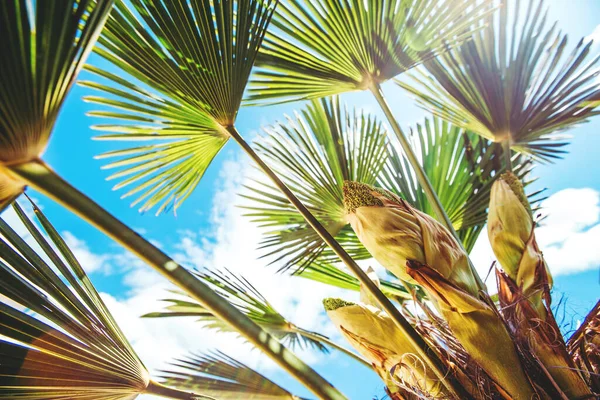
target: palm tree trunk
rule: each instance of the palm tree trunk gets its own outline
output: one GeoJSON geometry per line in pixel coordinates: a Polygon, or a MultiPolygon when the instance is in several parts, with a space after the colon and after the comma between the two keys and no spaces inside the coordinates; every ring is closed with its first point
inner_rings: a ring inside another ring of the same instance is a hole
{"type": "Polygon", "coordinates": [[[246,153],[282,192],[309,224],[350,270],[390,316],[397,326],[409,339],[412,345],[419,350],[419,356],[425,361],[447,388],[449,392],[462,399],[472,398],[447,369],[435,353],[406,319],[402,315],[399,311],[334,238],[291,191],[285,184],[270,168],[241,136],[235,127],[231,126],[227,129],[232,138],[239,144],[246,153]]]}
{"type": "Polygon", "coordinates": [[[146,240],[56,174],[50,167],[40,160],[36,160],[16,165],[12,165],[4,167],[37,190],[53,199],[96,227],[139,257],[199,302],[216,316],[227,323],[265,353],[320,398],[328,400],[342,400],[347,398],[322,377],[286,348],[277,340],[257,325],[223,298],[155,246],[146,240]]]}
{"type": "MultiPolygon", "coordinates": [[[[408,140],[400,127],[386,101],[380,85],[375,82],[370,89],[379,104],[401,145],[404,152],[416,175],[417,179],[425,194],[429,203],[433,208],[435,213],[444,226],[451,232],[462,247],[462,242],[445,210],[425,172],[415,154],[408,140]]],[[[479,290],[485,291],[485,287],[473,265],[469,259],[469,264],[474,277],[475,277],[479,290]]]]}

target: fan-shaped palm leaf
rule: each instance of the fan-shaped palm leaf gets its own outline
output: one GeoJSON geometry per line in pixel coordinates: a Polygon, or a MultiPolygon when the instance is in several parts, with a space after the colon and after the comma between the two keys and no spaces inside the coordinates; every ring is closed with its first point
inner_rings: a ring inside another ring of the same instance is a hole
{"type": "Polygon", "coordinates": [[[86,96],[87,101],[110,107],[110,111],[94,111],[92,115],[121,120],[118,124],[97,125],[97,129],[110,132],[99,139],[133,141],[160,141],[160,144],[148,144],[103,154],[101,158],[118,157],[118,161],[109,164],[106,168],[120,168],[110,179],[122,179],[115,189],[127,186],[132,188],[123,196],[138,195],[134,204],[142,202],[141,210],[148,210],[159,204],[158,213],[171,205],[176,209],[191,193],[214,157],[231,136],[226,129],[233,126],[247,81],[277,0],[225,1],[186,1],[182,0],[163,2],[140,0],[131,1],[131,7],[119,0],[106,24],[96,52],[140,83],[136,83],[90,65],[87,69],[107,80],[108,84],[93,82],[80,82],[86,86],[101,90],[102,96],[86,96]]]}
{"type": "Polygon", "coordinates": [[[274,100],[287,101],[324,97],[349,91],[369,89],[437,55],[447,46],[451,46],[469,37],[471,33],[466,29],[487,5],[471,0],[449,1],[399,0],[351,1],[331,0],[306,1],[302,0],[282,0],[276,11],[273,22],[274,28],[267,35],[258,62],[261,69],[253,80],[249,100],[254,101],[274,100]]]}
{"type": "MultiPolygon", "coordinates": [[[[25,95],[33,108],[19,108],[19,120],[26,126],[43,125],[49,134],[52,123],[46,125],[46,107],[37,108],[38,92],[42,92],[44,100],[50,92],[44,85],[40,90],[31,90],[39,79],[58,73],[69,76],[68,80],[54,79],[51,85],[62,88],[51,96],[52,101],[65,94],[98,32],[112,3],[108,1],[91,1],[27,2],[14,0],[2,3],[2,18],[9,18],[8,23],[2,23],[2,37],[16,38],[1,49],[0,120],[0,170],[3,176],[0,182],[4,186],[8,181],[12,190],[15,181],[22,186],[25,182],[69,208],[133,252],[228,323],[314,392],[324,399],[340,399],[345,398],[335,388],[262,329],[169,257],[56,174],[49,166],[39,159],[37,150],[33,159],[25,157],[28,150],[23,152],[24,159],[14,158],[14,149],[23,149],[23,145],[29,143],[28,148],[44,148],[45,142],[27,142],[28,129],[6,130],[13,122],[15,110],[9,106],[16,97],[25,95]],[[76,56],[59,58],[61,52],[71,53],[76,49],[76,56]],[[29,24],[29,14],[35,15],[35,27],[29,24]],[[50,39],[56,42],[54,47],[47,47],[50,39]],[[36,55],[39,48],[45,50],[36,55]],[[46,62],[39,63],[38,58],[46,62]]],[[[258,47],[270,15],[272,4],[261,1],[237,3],[225,0],[224,3],[204,2],[204,7],[195,7],[209,26],[213,26],[213,14],[222,17],[217,24],[228,34],[208,29],[213,41],[221,43],[215,37],[228,37],[232,42],[223,42],[218,53],[224,55],[225,63],[220,63],[219,58],[210,60],[227,68],[249,61],[248,74],[251,67],[252,48],[258,47]],[[230,53],[244,42],[249,46],[247,51],[240,47],[240,52],[230,53]]],[[[205,115],[223,124],[222,116],[236,108],[233,104],[221,107],[210,104],[212,112],[205,115]]],[[[146,2],[152,10],[163,10],[179,6],[187,8],[191,2],[168,3],[146,2]]],[[[225,100],[236,99],[237,77],[233,77],[231,95],[220,93],[215,96],[225,100]]],[[[173,112],[171,104],[159,101],[147,107],[173,112]]],[[[3,188],[0,192],[4,197],[2,204],[16,195],[3,188]]],[[[121,1],[112,18],[119,18],[119,12],[127,9],[121,1]]],[[[230,125],[231,134],[247,145],[230,125]]],[[[142,14],[144,10],[140,1],[134,1],[142,14]]],[[[183,186],[178,186],[177,193],[187,193],[183,186]]],[[[146,32],[150,42],[157,44],[152,35],[146,32]]],[[[155,58],[162,59],[166,55],[154,52],[155,58]]],[[[159,80],[169,81],[170,77],[159,75],[159,80]]],[[[194,117],[194,123],[201,125],[203,120],[194,117]]],[[[121,31],[125,39],[129,32],[125,29],[121,31]]],[[[146,23],[152,25],[153,19],[148,17],[146,23]]],[[[242,76],[243,68],[234,72],[242,76]]],[[[167,24],[177,30],[179,25],[167,24]]],[[[184,17],[174,12],[180,20],[184,17]]],[[[190,183],[195,181],[187,175],[190,183]]],[[[192,23],[193,29],[200,29],[192,23]]],[[[162,35],[155,35],[162,40],[162,35]]]]}
{"type": "Polygon", "coordinates": [[[555,134],[600,113],[594,110],[594,104],[582,105],[582,101],[596,93],[600,93],[600,83],[594,80],[598,74],[598,55],[587,62],[591,44],[580,41],[571,53],[567,55],[567,37],[556,31],[556,24],[546,30],[546,13],[543,8],[543,0],[530,0],[525,4],[515,3],[513,15],[509,18],[509,6],[506,2],[497,16],[489,16],[484,23],[491,27],[475,33],[473,38],[436,59],[425,64],[431,75],[424,74],[412,76],[415,85],[399,82],[400,86],[415,94],[420,105],[445,119],[475,132],[493,141],[508,143],[514,150],[532,155],[540,160],[549,160],[560,156],[566,143],[555,134]],[[520,12],[518,7],[526,7],[526,12],[520,12]],[[517,24],[522,24],[521,30],[517,33],[517,24]]]}
{"type": "MultiPolygon", "coordinates": [[[[417,124],[415,128],[410,130],[410,138],[414,148],[419,149],[420,162],[460,238],[468,252],[472,249],[482,228],[486,222],[491,187],[495,179],[505,168],[502,155],[503,151],[501,146],[477,135],[437,118],[425,119],[424,124],[417,124]]],[[[394,147],[390,147],[391,154],[378,182],[383,187],[398,194],[415,207],[434,217],[435,212],[418,181],[414,177],[410,164],[394,147]]],[[[514,158],[514,171],[522,179],[526,179],[532,168],[531,161],[522,156],[518,156],[514,158]]],[[[529,194],[537,203],[541,200],[537,196],[539,192],[529,194]]]]}
{"type": "Polygon", "coordinates": [[[69,248],[40,210],[34,207],[37,216],[48,236],[44,236],[15,202],[15,210],[37,245],[45,254],[39,254],[14,231],[4,220],[0,219],[0,295],[0,354],[2,361],[0,365],[0,399],[90,399],[109,400],[132,399],[141,393],[163,394],[167,392],[174,398],[191,400],[205,398],[171,389],[151,381],[147,371],[121,331],[83,269],[69,248]]]}
{"type": "Polygon", "coordinates": [[[301,400],[261,374],[231,357],[221,352],[216,352],[212,354],[203,355],[193,354],[186,358],[178,360],[172,364],[175,369],[163,371],[165,383],[182,389],[197,391],[211,395],[221,400],[236,400],[242,398],[256,400],[301,400]]]}
{"type": "MultiPolygon", "coordinates": [[[[99,53],[155,91],[174,102],[181,102],[190,97],[199,101],[192,101],[191,106],[200,108],[201,103],[205,103],[212,119],[220,125],[218,134],[232,137],[269,177],[343,261],[371,291],[402,329],[409,332],[418,347],[428,354],[427,346],[384,295],[369,281],[367,276],[354,261],[244,140],[233,125],[243,91],[275,4],[277,0],[235,1],[231,0],[209,1],[187,1],[155,2],[148,0],[133,0],[132,3],[148,28],[138,23],[122,0],[117,3],[117,10],[108,22],[106,33],[101,40],[103,47],[99,53]],[[169,65],[157,73],[153,67],[169,65]]],[[[143,194],[150,196],[148,201],[162,201],[172,187],[182,188],[174,183],[185,179],[185,189],[179,189],[166,197],[167,201],[188,193],[200,171],[193,169],[191,164],[187,168],[179,169],[171,153],[169,160],[175,162],[171,168],[161,171],[167,174],[161,177],[156,176],[141,184],[142,190],[167,179],[165,186],[154,187],[160,194],[155,198],[151,189],[143,194]]],[[[314,391],[336,397],[340,394],[322,381],[311,387],[314,391]]],[[[440,378],[446,375],[440,362],[434,362],[433,366],[440,378]]],[[[118,113],[117,118],[131,119],[128,115],[135,111],[135,107],[127,107],[126,114],[118,113]]],[[[161,166],[160,162],[155,168],[140,174],[139,178],[144,179],[161,166]]],[[[146,162],[139,162],[130,173],[146,169],[146,162]]],[[[152,158],[152,154],[140,155],[139,149],[133,149],[136,156],[152,158]]],[[[300,375],[301,370],[295,367],[294,372],[300,375]]],[[[111,93],[110,87],[105,87],[105,92],[111,93]]],[[[318,377],[313,377],[312,383],[317,383],[318,377]]],[[[147,129],[141,128],[142,133],[148,133],[147,129]]]]}
{"type": "MultiPolygon", "coordinates": [[[[359,361],[364,362],[360,356],[336,344],[324,335],[301,328],[289,321],[274,308],[250,282],[243,277],[238,277],[228,270],[223,273],[214,271],[206,273],[197,273],[198,277],[208,283],[222,296],[231,302],[243,313],[268,332],[290,347],[308,347],[315,348],[323,352],[328,352],[326,345],[336,348],[359,361]]],[[[205,327],[222,331],[233,331],[229,326],[218,319],[207,309],[189,297],[185,300],[173,299],[165,299],[164,301],[171,303],[164,312],[154,312],[142,316],[148,318],[173,317],[198,317],[199,321],[206,323],[205,327]]],[[[176,294],[186,296],[181,292],[175,292],[176,294]]]]}
{"type": "Polygon", "coordinates": [[[16,196],[22,192],[25,184],[22,180],[8,174],[1,165],[27,162],[38,158],[45,149],[59,111],[87,56],[91,50],[112,6],[112,0],[69,0],[32,2],[24,0],[8,0],[0,2],[0,35],[4,42],[0,50],[0,211],[16,196]]]}
{"type": "MultiPolygon", "coordinates": [[[[316,2],[289,0],[278,9],[274,22],[278,30],[274,30],[272,35],[267,38],[258,64],[265,69],[258,73],[250,92],[250,100],[257,100],[278,98],[282,101],[304,98],[314,98],[348,91],[369,89],[378,101],[415,172],[417,178],[436,212],[437,218],[458,238],[453,226],[384,97],[379,84],[435,56],[471,36],[470,28],[474,22],[491,9],[489,1],[463,0],[438,0],[434,1],[416,0],[380,0],[369,2],[360,1],[320,0],[316,2]]],[[[478,279],[479,286],[483,290],[483,283],[478,279]]]]}
{"type": "MultiPolygon", "coordinates": [[[[348,252],[355,259],[369,258],[368,253],[356,238],[345,220],[342,189],[343,180],[353,180],[373,184],[383,167],[387,157],[386,151],[387,141],[384,130],[376,118],[362,111],[342,109],[338,97],[313,102],[292,118],[288,117],[286,123],[280,122],[265,129],[265,135],[256,142],[257,151],[322,224],[348,252]]],[[[273,262],[285,259],[284,269],[292,268],[301,270],[315,260],[338,261],[336,257],[320,237],[285,197],[281,196],[271,184],[258,181],[256,185],[246,187],[249,193],[243,196],[252,201],[243,208],[250,210],[246,215],[259,225],[269,230],[262,242],[262,247],[271,251],[269,255],[277,253],[277,257],[273,262]]]]}

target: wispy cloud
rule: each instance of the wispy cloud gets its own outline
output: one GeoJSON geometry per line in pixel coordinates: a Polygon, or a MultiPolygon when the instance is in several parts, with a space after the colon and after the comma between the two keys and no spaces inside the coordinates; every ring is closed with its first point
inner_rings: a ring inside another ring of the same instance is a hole
{"type": "Polygon", "coordinates": [[[600,24],[598,25],[597,25],[590,35],[586,36],[585,41],[593,40],[595,45],[596,45],[600,44],[600,24]]]}

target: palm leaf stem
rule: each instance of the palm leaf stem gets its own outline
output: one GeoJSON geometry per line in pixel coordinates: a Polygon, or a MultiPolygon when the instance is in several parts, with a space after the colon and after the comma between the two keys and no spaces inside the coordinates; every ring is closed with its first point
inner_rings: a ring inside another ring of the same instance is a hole
{"type": "Polygon", "coordinates": [[[242,137],[234,126],[229,126],[227,129],[232,138],[240,145],[245,152],[274,183],[323,240],[330,247],[361,283],[391,317],[400,330],[408,337],[410,342],[419,352],[419,356],[428,364],[450,392],[458,398],[467,399],[471,397],[452,375],[430,347],[408,321],[358,265],[355,261],[293,193],[277,175],[260,157],[242,137]]]}
{"type": "Polygon", "coordinates": [[[166,386],[152,380],[151,379],[148,385],[144,392],[145,394],[149,394],[166,398],[176,399],[183,400],[217,400],[213,397],[183,391],[166,386]]]}
{"type": "Polygon", "coordinates": [[[3,166],[8,172],[16,175],[37,190],[61,204],[88,222],[131,251],[207,308],[215,315],[230,325],[307,387],[320,398],[326,400],[338,400],[347,399],[338,390],[270,335],[219,295],[155,246],[146,240],[60,177],[46,164],[40,159],[23,163],[3,166]]]}
{"type": "MultiPolygon", "coordinates": [[[[393,114],[384,96],[381,86],[377,83],[372,83],[370,90],[379,104],[402,147],[406,156],[414,171],[418,181],[423,189],[427,199],[440,221],[452,234],[461,247],[462,241],[454,228],[452,223],[436,193],[430,181],[415,154],[406,136],[403,132],[393,114]]],[[[477,283],[479,291],[485,291],[485,287],[469,258],[469,264],[477,283]]]]}
{"type": "Polygon", "coordinates": [[[505,139],[507,140],[502,141],[502,147],[505,159],[506,169],[507,171],[512,172],[512,155],[511,148],[510,139],[505,139]]]}
{"type": "Polygon", "coordinates": [[[317,334],[313,332],[307,331],[297,327],[292,327],[291,331],[301,334],[305,337],[312,339],[330,347],[338,351],[343,353],[357,361],[365,366],[370,369],[372,369],[372,364],[367,360],[358,354],[345,347],[338,344],[333,341],[327,337],[317,334]]]}

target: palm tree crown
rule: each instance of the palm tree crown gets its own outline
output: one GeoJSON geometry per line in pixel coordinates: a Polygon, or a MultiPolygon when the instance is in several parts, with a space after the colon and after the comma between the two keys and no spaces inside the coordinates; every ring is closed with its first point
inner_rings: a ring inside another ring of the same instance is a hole
{"type": "Polygon", "coordinates": [[[130,5],[118,0],[95,51],[131,77],[125,79],[114,73],[88,65],[88,70],[107,80],[108,84],[87,81],[80,84],[102,91],[102,96],[86,96],[87,101],[110,107],[110,110],[94,111],[91,115],[119,120],[119,124],[102,124],[95,128],[109,133],[99,138],[104,140],[145,141],[159,141],[159,144],[147,144],[103,154],[101,158],[119,158],[105,168],[120,168],[110,179],[122,179],[115,189],[127,186],[133,187],[124,196],[139,196],[133,204],[141,203],[141,212],[159,205],[158,213],[169,207],[177,208],[195,188],[213,159],[230,137],[227,129],[234,123],[248,78],[277,0],[227,1],[182,1],[157,2],[148,0],[133,0],[130,5]]]}
{"type": "Polygon", "coordinates": [[[423,73],[411,74],[413,84],[398,82],[401,86],[417,97],[418,104],[437,115],[496,142],[507,141],[514,150],[531,155],[541,160],[549,160],[563,153],[561,149],[566,143],[553,133],[562,131],[599,113],[592,102],[582,105],[582,101],[600,93],[600,84],[596,80],[600,56],[588,58],[592,43],[581,40],[569,55],[566,51],[567,37],[556,30],[556,24],[546,29],[547,12],[543,9],[544,0],[530,0],[524,4],[515,4],[513,14],[509,19],[509,3],[504,4],[497,14],[488,16],[481,24],[490,26],[475,33],[472,39],[442,55],[425,63],[430,75],[423,73]],[[525,13],[520,13],[517,7],[527,7],[525,13]],[[517,32],[517,24],[523,27],[517,32]]]}
{"type": "Polygon", "coordinates": [[[452,1],[398,0],[352,1],[328,0],[309,1],[299,0],[288,0],[280,2],[273,20],[274,28],[267,35],[257,63],[262,68],[253,80],[249,99],[253,101],[276,99],[287,101],[316,98],[357,90],[369,89],[374,84],[383,82],[437,55],[446,48],[468,38],[471,33],[466,29],[487,5],[471,0],[452,1]]]}

